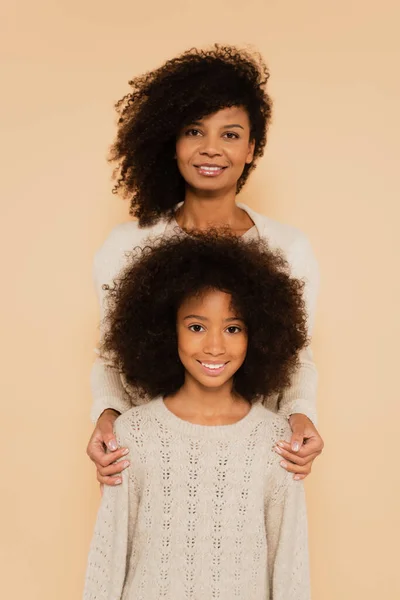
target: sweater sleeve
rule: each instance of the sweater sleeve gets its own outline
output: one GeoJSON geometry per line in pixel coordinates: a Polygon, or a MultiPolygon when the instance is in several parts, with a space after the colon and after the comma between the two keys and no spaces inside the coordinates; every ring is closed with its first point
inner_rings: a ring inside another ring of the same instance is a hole
{"type": "MultiPolygon", "coordinates": [[[[103,493],[89,552],[84,591],[83,600],[121,600],[132,549],[133,533],[137,514],[139,494],[133,467],[122,472],[122,483],[118,486],[104,486],[103,493]]],[[[118,419],[115,423],[115,434],[120,445],[126,445],[128,437],[123,435],[122,429],[118,419]]]]}
{"type": "MultiPolygon", "coordinates": [[[[310,345],[300,352],[298,367],[292,378],[291,385],[278,398],[278,413],[287,418],[296,412],[306,415],[315,425],[317,420],[316,396],[318,376],[310,345]]],[[[307,237],[301,233],[293,244],[287,257],[291,265],[292,275],[304,281],[304,297],[308,318],[308,333],[311,340],[314,324],[317,298],[319,286],[319,273],[318,264],[307,237]]]]}
{"type": "Polygon", "coordinates": [[[272,600],[310,600],[310,587],[307,521],[304,486],[302,482],[294,481],[291,475],[284,472],[285,480],[278,486],[268,502],[266,508],[266,526],[268,557],[268,568],[270,595],[272,600]]]}
{"type": "MultiPolygon", "coordinates": [[[[111,408],[122,414],[132,407],[132,400],[124,388],[119,370],[110,362],[100,355],[96,349],[97,356],[92,366],[90,379],[92,396],[91,420],[95,423],[104,410],[111,408]]],[[[100,345],[104,334],[103,323],[106,311],[107,291],[104,286],[113,284],[113,279],[117,276],[124,264],[124,255],[121,245],[120,237],[124,230],[120,227],[116,227],[110,234],[96,254],[93,263],[93,278],[100,309],[100,345]]]]}

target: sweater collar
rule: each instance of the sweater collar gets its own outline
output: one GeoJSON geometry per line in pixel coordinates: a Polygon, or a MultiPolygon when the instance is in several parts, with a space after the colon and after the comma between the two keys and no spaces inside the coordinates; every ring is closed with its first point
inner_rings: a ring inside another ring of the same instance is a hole
{"type": "MultiPolygon", "coordinates": [[[[267,218],[259,213],[258,213],[246,205],[247,204],[237,202],[236,205],[247,213],[254,223],[257,230],[258,235],[259,239],[265,236],[265,231],[267,224],[267,218]]],[[[170,220],[165,218],[162,222],[162,233],[166,233],[170,220]]],[[[175,212],[181,205],[182,207],[183,202],[179,202],[175,208],[175,212]]]]}

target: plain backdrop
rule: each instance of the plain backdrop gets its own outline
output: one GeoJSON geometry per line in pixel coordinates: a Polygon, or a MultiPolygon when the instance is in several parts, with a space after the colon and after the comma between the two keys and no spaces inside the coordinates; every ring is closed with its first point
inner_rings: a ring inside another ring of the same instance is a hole
{"type": "Polygon", "coordinates": [[[314,344],[319,372],[319,427],[327,446],[307,482],[313,600],[397,600],[400,596],[398,569],[400,521],[398,464],[400,419],[398,374],[399,306],[399,94],[400,6],[395,0],[302,0],[218,0],[178,0],[145,2],[90,0],[17,0],[2,9],[1,19],[1,261],[1,508],[0,539],[1,597],[16,600],[76,600],[81,597],[86,558],[99,498],[93,467],[84,452],[91,430],[89,376],[97,334],[98,311],[91,278],[92,255],[113,226],[128,218],[128,205],[111,194],[111,168],[105,159],[115,132],[114,102],[128,91],[128,79],[193,46],[204,46],[215,41],[258,47],[271,69],[270,92],[276,105],[266,153],[239,199],[261,212],[303,229],[310,238],[320,263],[322,277],[314,344]]]}

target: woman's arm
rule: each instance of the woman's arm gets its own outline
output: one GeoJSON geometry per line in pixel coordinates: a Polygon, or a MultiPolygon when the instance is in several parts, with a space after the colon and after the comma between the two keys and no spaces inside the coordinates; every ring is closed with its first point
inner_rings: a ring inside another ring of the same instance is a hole
{"type": "Polygon", "coordinates": [[[302,482],[296,482],[284,472],[280,484],[270,496],[266,506],[266,526],[270,596],[275,600],[310,600],[310,586],[307,520],[304,488],[302,482]]]}
{"type": "Polygon", "coordinates": [[[103,412],[108,409],[112,409],[120,414],[132,408],[132,400],[124,388],[119,371],[111,364],[104,360],[104,358],[97,356],[92,366],[90,379],[92,396],[93,400],[91,411],[91,419],[93,423],[96,423],[103,412]]]}
{"type": "MultiPolygon", "coordinates": [[[[316,399],[316,393],[318,376],[311,349],[307,347],[299,354],[299,365],[292,378],[291,385],[279,396],[279,413],[288,418],[291,414],[300,413],[307,416],[314,424],[317,418],[316,399]]],[[[291,267],[291,274],[304,282],[304,298],[307,314],[307,322],[309,339],[311,340],[313,332],[317,299],[319,287],[319,271],[318,264],[307,237],[300,233],[289,249],[287,257],[291,267]]]]}
{"type": "MultiPolygon", "coordinates": [[[[124,388],[119,371],[113,366],[111,362],[98,355],[92,367],[91,374],[91,387],[93,400],[91,414],[95,427],[87,447],[87,453],[96,466],[98,480],[101,484],[112,485],[117,485],[121,483],[121,471],[128,466],[130,462],[114,462],[127,454],[127,448],[119,448],[113,430],[114,421],[118,416],[133,406],[131,400],[124,388]]],[[[112,285],[114,279],[123,267],[126,257],[123,248],[129,243],[125,238],[127,234],[126,224],[115,228],[110,234],[96,254],[93,265],[93,277],[100,310],[100,345],[104,334],[103,322],[105,315],[107,292],[103,285],[112,285]]]]}
{"type": "MultiPolygon", "coordinates": [[[[88,557],[88,559],[83,600],[107,600],[121,598],[132,547],[133,532],[137,514],[139,492],[138,487],[135,483],[135,473],[125,471],[122,476],[122,485],[115,487],[106,486],[103,493],[88,557]]],[[[115,430],[117,441],[123,445],[125,437],[119,422],[117,420],[115,430]]]]}
{"type": "MultiPolygon", "coordinates": [[[[278,413],[288,418],[292,431],[290,444],[282,440],[278,443],[277,451],[284,459],[281,464],[285,469],[295,474],[296,479],[304,479],[311,471],[313,460],[322,452],[324,443],[315,426],[317,418],[316,400],[317,382],[318,376],[311,349],[307,347],[300,354],[298,368],[292,378],[291,386],[282,393],[278,400],[278,413]]],[[[290,248],[287,257],[291,266],[292,275],[304,281],[304,297],[308,319],[308,333],[311,341],[313,331],[317,298],[319,286],[319,271],[317,262],[307,237],[300,233],[290,248]]]]}

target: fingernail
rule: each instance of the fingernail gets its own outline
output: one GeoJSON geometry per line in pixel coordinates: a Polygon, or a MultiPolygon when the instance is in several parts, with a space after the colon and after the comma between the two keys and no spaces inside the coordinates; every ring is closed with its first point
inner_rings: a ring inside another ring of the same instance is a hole
{"type": "Polygon", "coordinates": [[[108,446],[109,450],[114,451],[118,448],[117,444],[116,444],[115,440],[112,440],[108,442],[108,446]]]}
{"type": "Polygon", "coordinates": [[[282,453],[282,449],[277,446],[273,449],[278,453],[280,454],[282,453]]]}
{"type": "Polygon", "coordinates": [[[277,445],[283,448],[284,446],[284,442],[280,441],[277,445]]]}
{"type": "Polygon", "coordinates": [[[294,480],[300,480],[300,476],[299,475],[295,475],[294,478],[294,480]]]}
{"type": "Polygon", "coordinates": [[[298,452],[300,448],[300,446],[299,442],[294,442],[292,446],[292,450],[295,452],[298,452]]]}
{"type": "Polygon", "coordinates": [[[287,468],[288,465],[287,464],[285,461],[281,461],[280,464],[283,468],[287,468]]]}
{"type": "Polygon", "coordinates": [[[122,453],[122,456],[124,456],[128,454],[129,453],[129,449],[125,449],[122,453]]]}
{"type": "Polygon", "coordinates": [[[119,478],[115,480],[115,485],[118,485],[122,483],[122,479],[119,478]]]}
{"type": "Polygon", "coordinates": [[[128,467],[130,463],[128,462],[130,461],[124,461],[123,460],[122,465],[124,469],[128,467]]]}

